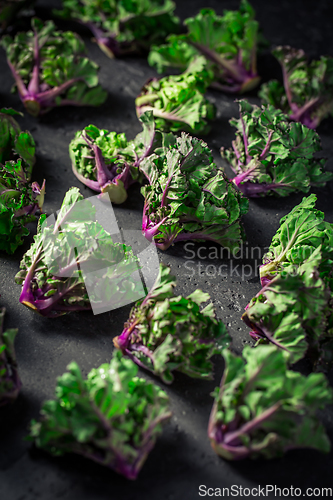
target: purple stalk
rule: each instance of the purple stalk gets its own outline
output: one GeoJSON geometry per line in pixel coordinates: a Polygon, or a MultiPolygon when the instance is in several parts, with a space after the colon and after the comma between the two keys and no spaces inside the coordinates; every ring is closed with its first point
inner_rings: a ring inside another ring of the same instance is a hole
{"type": "Polygon", "coordinates": [[[259,197],[272,190],[275,190],[287,186],[286,184],[280,183],[270,183],[272,184],[264,183],[259,183],[261,184],[256,183],[248,182],[250,181],[243,182],[243,178],[248,174],[246,173],[237,176],[232,180],[239,190],[247,197],[259,197]]]}
{"type": "Polygon", "coordinates": [[[172,173],[168,179],[162,195],[161,203],[161,207],[163,207],[167,205],[166,198],[167,200],[167,195],[169,186],[173,178],[173,171],[172,173]]]}
{"type": "Polygon", "coordinates": [[[136,181],[131,176],[130,164],[124,163],[123,169],[118,175],[117,171],[118,167],[117,164],[107,165],[104,160],[101,149],[88,138],[86,134],[83,134],[83,137],[93,152],[91,159],[95,160],[96,181],[84,177],[77,171],[75,163],[72,163],[72,169],[74,174],[81,182],[95,191],[101,193],[109,193],[112,202],[118,203],[122,203],[126,200],[128,187],[136,181]]]}
{"type": "Polygon", "coordinates": [[[107,168],[104,161],[101,150],[98,146],[94,144],[94,145],[91,146],[95,156],[96,167],[97,171],[97,180],[98,184],[102,187],[106,185],[108,182],[113,180],[113,177],[107,168]]]}
{"type": "Polygon", "coordinates": [[[129,328],[125,328],[121,334],[113,340],[116,347],[124,352],[125,349],[127,349],[130,343],[130,338],[134,330],[138,323],[138,321],[136,321],[131,324],[129,328]]]}
{"type": "MultiPolygon", "coordinates": [[[[164,251],[168,249],[171,245],[180,241],[195,240],[205,240],[214,242],[218,242],[215,238],[210,236],[203,232],[195,232],[191,233],[182,231],[181,233],[172,235],[166,240],[160,243],[155,241],[154,242],[157,248],[164,251]]],[[[151,241],[158,231],[154,227],[147,231],[143,231],[146,238],[151,241]],[[147,237],[147,232],[148,234],[149,237],[147,237]]],[[[166,218],[157,225],[160,226],[166,218]]]]}
{"type": "Polygon", "coordinates": [[[264,422],[272,417],[280,407],[280,403],[276,403],[276,404],[266,410],[260,415],[256,417],[252,420],[250,422],[246,422],[241,428],[236,431],[230,432],[225,435],[224,444],[231,445],[234,440],[239,441],[238,437],[243,434],[247,434],[251,432],[257,428],[264,422]]]}
{"type": "Polygon", "coordinates": [[[290,353],[290,350],[285,347],[279,342],[275,339],[273,335],[267,330],[261,327],[258,326],[260,325],[255,325],[255,329],[251,333],[250,331],[250,336],[255,340],[257,336],[257,341],[260,337],[260,339],[266,339],[271,343],[275,345],[279,348],[289,353],[290,353]]]}
{"type": "Polygon", "coordinates": [[[146,215],[144,214],[143,218],[142,231],[148,241],[152,242],[154,237],[158,232],[159,227],[166,221],[168,217],[164,217],[160,222],[150,227],[149,226],[150,223],[146,215]]]}
{"type": "Polygon", "coordinates": [[[214,51],[203,45],[195,42],[190,42],[194,47],[206,57],[223,69],[228,74],[224,78],[230,85],[225,85],[218,82],[213,82],[210,86],[222,91],[232,93],[242,93],[250,90],[254,88],[258,85],[260,78],[257,74],[256,65],[255,50],[252,54],[251,63],[251,71],[246,70],[242,62],[242,53],[239,51],[236,58],[236,63],[225,58],[218,54],[214,51]]]}
{"type": "Polygon", "coordinates": [[[288,76],[286,68],[284,64],[282,64],[282,69],[284,86],[288,102],[290,108],[293,112],[297,110],[297,105],[292,102],[292,96],[291,89],[290,89],[288,76]]]}
{"type": "Polygon", "coordinates": [[[14,217],[14,218],[18,218],[18,217],[31,215],[32,217],[36,213],[39,207],[38,206],[36,203],[33,203],[32,205],[26,206],[15,212],[14,217]]]}
{"type": "MultiPolygon", "coordinates": [[[[8,59],[7,60],[19,92],[20,97],[27,111],[34,116],[47,112],[49,108],[56,106],[54,99],[76,83],[76,82],[84,80],[81,78],[74,78],[64,83],[49,90],[40,91],[39,80],[39,50],[36,40],[34,51],[35,63],[32,74],[32,77],[27,89],[22,79],[8,59]]],[[[68,105],[66,104],[79,105],[76,101],[67,100],[60,104],[63,105],[68,105]]]]}
{"type": "MultiPolygon", "coordinates": [[[[21,381],[18,374],[17,365],[15,358],[15,354],[10,352],[10,348],[7,352],[6,348],[0,355],[0,371],[4,369],[5,371],[1,378],[0,375],[0,386],[6,392],[0,392],[0,407],[1,407],[15,400],[19,392],[22,385],[21,381]]],[[[5,312],[5,308],[0,308],[0,337],[2,337],[5,312]]]]}
{"type": "Polygon", "coordinates": [[[28,91],[20,75],[16,71],[13,65],[10,62],[8,58],[7,61],[7,62],[14,78],[21,98],[23,101],[23,99],[28,93],[28,91]]]}
{"type": "MultiPolygon", "coordinates": [[[[50,288],[46,285],[44,289],[32,290],[32,284],[34,281],[34,275],[42,253],[43,247],[43,242],[41,242],[39,250],[25,277],[19,301],[23,304],[37,312],[43,316],[49,316],[56,303],[62,300],[65,295],[77,285],[77,282],[67,284],[67,288],[56,293],[50,297],[44,298],[46,293],[50,288]]],[[[63,218],[55,223],[53,234],[57,234],[57,231],[61,230],[61,226],[73,209],[75,205],[73,205],[65,214],[63,218]]],[[[64,306],[57,305],[57,309],[65,311],[69,310],[73,310],[71,306],[62,305],[64,306]]],[[[85,310],[87,307],[75,306],[75,310],[85,310]]],[[[76,263],[75,270],[78,267],[76,263]]],[[[69,266],[66,270],[69,271],[69,266]]],[[[58,315],[56,312],[54,316],[58,315]]],[[[59,274],[61,277],[61,272],[59,274]]]]}
{"type": "Polygon", "coordinates": [[[72,170],[76,177],[85,185],[91,189],[97,192],[100,192],[100,186],[98,182],[91,179],[87,178],[83,176],[78,172],[74,163],[72,163],[72,170]]]}
{"type": "Polygon", "coordinates": [[[66,82],[49,90],[42,92],[35,96],[38,101],[44,106],[54,106],[54,99],[69,88],[74,84],[79,81],[84,81],[84,79],[82,78],[72,78],[66,82]]]}
{"type": "Polygon", "coordinates": [[[242,114],[240,114],[240,118],[242,125],[243,139],[245,151],[246,157],[246,164],[247,164],[251,161],[251,157],[248,152],[248,141],[247,137],[245,123],[242,114]]]}
{"type": "MultiPolygon", "coordinates": [[[[266,276],[264,276],[260,278],[261,284],[264,287],[270,284],[273,278],[269,278],[266,276]]],[[[260,267],[260,268],[264,266],[262,265],[258,267],[260,267]]]]}
{"type": "MultiPolygon", "coordinates": [[[[240,186],[240,184],[244,182],[244,180],[248,178],[252,172],[256,170],[257,166],[257,163],[254,163],[252,167],[249,168],[245,171],[239,174],[233,179],[232,180],[239,189],[242,189],[238,186],[240,186]]],[[[240,164],[240,168],[244,167],[244,165],[240,164]]]]}
{"type": "Polygon", "coordinates": [[[266,156],[269,151],[269,149],[271,145],[271,139],[273,134],[273,130],[271,130],[268,137],[267,142],[260,156],[260,160],[264,160],[266,156]]]}
{"type": "Polygon", "coordinates": [[[20,195],[20,191],[12,189],[3,189],[5,190],[0,190],[0,194],[2,195],[7,194],[7,195],[9,194],[11,198],[16,196],[19,195],[20,195]]]}
{"type": "Polygon", "coordinates": [[[277,403],[249,422],[247,422],[237,430],[229,432],[228,428],[232,427],[232,423],[228,424],[228,425],[216,422],[217,403],[215,402],[209,421],[208,434],[212,447],[218,454],[234,460],[243,459],[249,456],[252,451],[258,451],[261,449],[261,445],[249,445],[249,447],[244,446],[239,438],[245,434],[249,434],[271,418],[280,407],[280,403],[277,403]]]}
{"type": "MultiPolygon", "coordinates": [[[[122,352],[125,353],[123,354],[127,356],[142,369],[150,371],[152,374],[153,372],[153,370],[152,370],[143,363],[135,356],[134,355],[130,349],[126,349],[122,352]]],[[[115,345],[117,348],[116,344],[115,345]]],[[[114,340],[115,342],[115,339],[114,340]]]]}
{"type": "Polygon", "coordinates": [[[314,98],[307,102],[306,104],[299,108],[295,103],[292,108],[293,113],[290,115],[290,119],[296,121],[300,122],[309,128],[314,129],[318,126],[320,122],[320,118],[318,117],[311,118],[311,113],[321,102],[320,97],[314,98]]]}
{"type": "Polygon", "coordinates": [[[237,82],[243,82],[245,70],[240,66],[224,58],[218,54],[214,51],[201,44],[191,41],[190,42],[193,46],[206,57],[229,72],[233,79],[237,82]]]}
{"type": "Polygon", "coordinates": [[[142,352],[151,362],[154,367],[154,360],[152,351],[146,346],[142,344],[135,343],[131,343],[132,338],[136,331],[136,327],[139,321],[140,320],[135,320],[130,326],[125,328],[121,334],[117,337],[113,339],[114,346],[118,349],[120,349],[124,355],[126,355],[141,368],[148,370],[152,373],[154,373],[154,370],[150,368],[140,361],[133,353],[136,352],[142,352]]]}
{"type": "Polygon", "coordinates": [[[19,377],[17,368],[15,365],[11,364],[10,365],[11,376],[6,375],[6,382],[9,382],[12,387],[11,389],[10,389],[5,393],[0,394],[0,408],[8,404],[13,402],[17,397],[22,386],[22,383],[19,377]]]}
{"type": "Polygon", "coordinates": [[[40,59],[39,54],[38,37],[36,32],[34,29],[34,65],[32,73],[32,77],[28,87],[28,90],[29,94],[34,95],[38,94],[40,90],[39,85],[39,79],[40,59]]]}
{"type": "MultiPolygon", "coordinates": [[[[237,149],[235,143],[235,141],[232,141],[232,147],[234,152],[237,159],[238,167],[238,169],[242,170],[243,165],[244,166],[241,160],[241,155],[237,149]]],[[[233,165],[231,163],[230,166],[235,174],[236,172],[237,174],[237,169],[234,169],[233,165]]],[[[222,147],[221,150],[222,152],[222,147]]],[[[223,149],[224,151],[224,148],[223,149]]]]}
{"type": "Polygon", "coordinates": [[[33,310],[37,311],[37,307],[34,305],[35,299],[31,289],[31,283],[34,277],[34,273],[42,251],[42,245],[39,251],[35,258],[34,262],[32,263],[26,276],[23,285],[19,300],[22,304],[33,309],[33,310]]]}
{"type": "Polygon", "coordinates": [[[154,359],[152,351],[150,351],[150,349],[144,345],[136,344],[131,344],[130,349],[131,350],[135,352],[141,352],[147,357],[151,360],[152,364],[154,364],[154,359]]]}
{"type": "Polygon", "coordinates": [[[258,76],[250,76],[242,83],[235,84],[229,85],[224,85],[220,83],[217,81],[213,81],[210,85],[210,87],[223,92],[233,93],[238,94],[242,94],[253,89],[258,85],[260,81],[260,77],[258,76]]]}
{"type": "MultiPolygon", "coordinates": [[[[39,289],[33,292],[31,288],[31,283],[33,278],[35,267],[32,266],[33,271],[28,273],[25,279],[20,298],[21,303],[31,308],[43,316],[48,317],[56,305],[57,311],[70,312],[68,311],[90,310],[91,306],[81,306],[77,305],[73,306],[68,306],[64,304],[59,304],[60,301],[72,290],[76,287],[78,283],[74,281],[74,283],[68,283],[67,287],[49,297],[44,298],[48,290],[45,286],[45,290],[39,289]]],[[[62,314],[55,313],[51,316],[58,316],[62,314]]],[[[59,277],[57,274],[55,277],[59,277]]]]}
{"type": "Polygon", "coordinates": [[[81,20],[81,23],[90,29],[93,34],[98,45],[101,49],[108,57],[112,58],[120,56],[122,53],[119,46],[118,42],[111,35],[107,36],[105,32],[95,24],[92,22],[83,23],[81,20]]]}
{"type": "Polygon", "coordinates": [[[163,416],[156,418],[150,425],[145,433],[142,446],[138,448],[133,447],[136,452],[136,457],[132,463],[126,462],[126,457],[121,457],[112,446],[112,451],[115,455],[115,460],[105,464],[105,459],[91,453],[77,452],[103,465],[105,465],[131,480],[135,480],[149,454],[155,445],[155,440],[152,436],[152,433],[156,426],[171,417],[171,411],[163,416]]]}

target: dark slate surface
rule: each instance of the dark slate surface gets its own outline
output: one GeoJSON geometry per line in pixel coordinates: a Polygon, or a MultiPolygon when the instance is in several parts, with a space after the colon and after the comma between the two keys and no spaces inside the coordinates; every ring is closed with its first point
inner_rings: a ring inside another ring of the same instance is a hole
{"type": "MultiPolygon", "coordinates": [[[[18,303],[20,288],[13,283],[20,259],[29,245],[29,241],[12,257],[0,253],[0,282],[1,302],[7,309],[6,327],[19,327],[16,345],[23,390],[14,405],[0,412],[0,500],[111,500],[178,500],[199,498],[199,484],[211,487],[274,485],[281,488],[299,487],[303,489],[332,486],[333,454],[326,456],[314,451],[293,451],[281,460],[229,463],[217,457],[210,447],[206,431],[212,400],[210,393],[219,382],[223,369],[222,363],[216,363],[215,381],[202,382],[177,375],[174,384],[166,389],[170,397],[174,416],[147,461],[137,481],[131,482],[104,468],[75,456],[56,459],[34,449],[24,439],[29,420],[37,418],[41,402],[53,396],[56,377],[62,374],[71,360],[77,360],[86,375],[91,368],[109,360],[113,349],[113,337],[119,334],[131,306],[97,316],[88,313],[74,314],[54,320],[42,319],[18,303]]],[[[134,111],[134,99],[146,79],[155,74],[144,59],[109,60],[90,40],[87,32],[81,31],[87,43],[90,57],[100,65],[100,81],[109,92],[108,100],[101,109],[71,108],[55,110],[39,120],[26,115],[19,123],[32,132],[37,143],[37,161],[33,178],[40,182],[45,178],[47,182],[46,210],[50,214],[59,208],[64,194],[70,186],[79,186],[86,197],[92,192],[81,186],[71,172],[67,146],[76,131],[91,123],[118,132],[125,132],[130,139],[141,130],[134,111]]],[[[251,201],[249,212],[244,219],[249,249],[259,247],[258,253],[230,261],[213,257],[214,246],[196,245],[194,262],[185,266],[191,255],[181,243],[164,253],[159,253],[160,260],[170,265],[178,280],[177,292],[187,294],[199,287],[210,293],[216,306],[218,316],[227,324],[238,352],[248,340],[247,330],[240,320],[241,313],[249,300],[259,289],[257,270],[259,254],[269,243],[278,226],[279,219],[301,201],[303,195],[296,195],[283,199],[264,199],[251,201]],[[228,265],[227,277],[213,276],[213,266],[228,265]],[[238,271],[246,264],[244,279],[238,271]],[[203,247],[202,253],[198,256],[199,246],[203,247]]],[[[332,23],[333,7],[331,0],[280,0],[276,2],[252,0],[265,35],[273,44],[287,44],[302,48],[314,57],[333,53],[332,23]]],[[[238,113],[232,96],[209,91],[209,97],[218,107],[218,115],[207,141],[213,150],[218,166],[223,164],[219,154],[219,146],[229,146],[234,134],[227,120],[238,113]]],[[[115,209],[122,229],[140,229],[143,202],[138,187],[132,187],[127,203],[115,209]]],[[[178,1],[177,13],[183,18],[194,14],[202,7],[213,7],[221,14],[223,8],[237,9],[238,0],[197,0],[190,2],[178,1]]],[[[22,110],[19,98],[10,92],[12,80],[2,49],[0,55],[0,105],[22,110]]],[[[318,208],[325,211],[327,220],[333,222],[333,183],[318,191],[318,208]]],[[[328,119],[319,128],[325,156],[333,158],[333,119],[328,119]]],[[[279,76],[279,67],[268,52],[258,60],[263,79],[279,76]]],[[[46,19],[50,16],[50,8],[60,4],[46,0],[37,2],[37,14],[46,19]]],[[[333,409],[327,409],[322,417],[333,440],[333,409]]],[[[255,103],[259,102],[254,93],[249,99],[255,103]]],[[[333,162],[330,158],[328,168],[333,171],[333,162]]],[[[61,28],[71,27],[63,22],[61,28]]]]}

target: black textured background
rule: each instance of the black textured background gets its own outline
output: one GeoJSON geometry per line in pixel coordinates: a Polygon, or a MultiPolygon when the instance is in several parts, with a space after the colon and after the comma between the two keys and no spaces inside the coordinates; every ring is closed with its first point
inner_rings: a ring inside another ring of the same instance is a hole
{"type": "MultiPolygon", "coordinates": [[[[24,439],[29,420],[37,418],[42,401],[53,396],[56,377],[62,374],[71,360],[76,360],[86,374],[92,368],[110,359],[113,348],[113,336],[120,334],[131,306],[97,316],[88,313],[74,314],[52,320],[39,317],[18,303],[20,287],[13,282],[20,259],[29,246],[29,241],[11,257],[0,253],[0,283],[1,303],[7,310],[6,327],[19,327],[16,348],[23,388],[15,404],[0,412],[0,500],[163,500],[198,499],[199,484],[211,487],[274,485],[281,487],[325,487],[332,486],[333,453],[327,456],[314,451],[293,451],[280,460],[230,463],[218,458],[210,447],[206,432],[212,401],[210,393],[219,382],[224,366],[216,362],[215,381],[203,382],[177,375],[173,385],[166,388],[171,400],[173,416],[143,468],[136,482],[131,482],[111,471],[74,455],[56,459],[34,449],[24,439]]],[[[50,214],[58,209],[65,193],[71,185],[80,187],[85,196],[92,196],[92,192],[80,184],[72,174],[67,146],[76,131],[91,123],[99,127],[126,133],[130,140],[142,129],[135,115],[134,99],[147,79],[156,74],[142,57],[111,61],[90,41],[89,32],[79,31],[86,41],[90,57],[100,65],[100,83],[110,92],[106,104],[99,108],[57,108],[38,120],[26,115],[19,121],[22,128],[31,130],[37,144],[37,161],[32,178],[40,182],[46,178],[47,195],[45,209],[50,214]]],[[[164,253],[159,252],[160,260],[170,265],[178,280],[177,292],[187,294],[199,287],[211,294],[219,316],[227,325],[238,352],[248,340],[247,330],[239,318],[249,300],[259,289],[256,257],[233,260],[233,271],[228,260],[195,258],[192,267],[194,274],[184,267],[188,253],[181,242],[164,253]],[[228,277],[211,276],[212,266],[229,265],[228,277]],[[235,265],[251,265],[252,273],[243,279],[235,272],[235,265]]],[[[264,33],[272,44],[287,44],[304,49],[312,58],[327,54],[333,56],[333,0],[251,0],[264,33]]],[[[287,198],[251,200],[249,213],[243,218],[249,247],[267,247],[278,226],[279,219],[301,201],[302,193],[287,198]]],[[[208,96],[217,105],[218,115],[206,140],[213,150],[217,164],[223,166],[218,150],[222,146],[228,147],[235,133],[227,121],[238,114],[238,106],[234,102],[235,97],[209,91],[208,96]]],[[[115,208],[122,229],[140,229],[143,203],[138,186],[132,186],[125,204],[115,208]]],[[[238,0],[197,0],[190,2],[178,0],[176,13],[182,18],[196,14],[201,7],[213,7],[220,15],[223,9],[238,9],[238,0]]],[[[0,105],[24,111],[18,96],[10,93],[12,79],[2,48],[0,54],[0,105]]],[[[318,128],[329,169],[333,171],[333,118],[328,118],[318,128]]],[[[326,220],[333,222],[333,182],[326,187],[316,190],[318,197],[317,207],[326,212],[326,220]]],[[[278,65],[268,51],[259,58],[259,70],[264,80],[280,76],[278,65]]],[[[57,1],[39,0],[36,5],[37,16],[46,19],[51,18],[51,8],[59,6],[57,1]]],[[[333,440],[333,408],[324,411],[322,417],[333,440]]],[[[59,28],[68,29],[73,26],[61,21],[59,28]]],[[[260,103],[254,93],[248,99],[254,103],[260,103]]]]}

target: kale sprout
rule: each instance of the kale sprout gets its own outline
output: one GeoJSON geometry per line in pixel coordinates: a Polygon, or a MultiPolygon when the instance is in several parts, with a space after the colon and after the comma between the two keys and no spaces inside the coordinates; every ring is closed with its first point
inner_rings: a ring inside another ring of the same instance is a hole
{"type": "MultiPolygon", "coordinates": [[[[288,363],[292,364],[305,357],[309,358],[315,370],[326,370],[330,368],[333,355],[333,316],[332,312],[333,300],[332,292],[320,275],[320,266],[322,259],[319,246],[304,263],[295,269],[281,272],[271,281],[250,301],[241,319],[251,328],[250,336],[259,343],[272,343],[289,355],[288,363]]],[[[333,247],[331,254],[333,258],[333,247]]]]}
{"type": "Polygon", "coordinates": [[[22,285],[20,302],[45,317],[54,317],[71,312],[94,309],[101,312],[114,309],[136,300],[142,296],[142,284],[132,276],[139,271],[138,260],[134,255],[131,248],[121,243],[115,243],[108,232],[96,221],[96,209],[90,201],[84,199],[77,188],[71,188],[66,194],[60,210],[57,214],[57,219],[53,216],[47,219],[43,216],[40,221],[37,234],[31,247],[24,256],[21,262],[21,270],[16,277],[16,282],[22,285]]]}
{"type": "Polygon", "coordinates": [[[1,44],[6,50],[8,63],[15,80],[15,86],[26,109],[31,115],[36,116],[45,113],[54,107],[67,105],[84,106],[82,105],[99,106],[105,101],[107,94],[98,83],[97,64],[84,57],[85,45],[78,35],[69,31],[65,32],[57,31],[53,22],[48,20],[45,24],[35,17],[32,21],[32,31],[18,33],[13,40],[9,35],[3,37],[1,44]]]}
{"type": "Polygon", "coordinates": [[[284,353],[274,346],[260,346],[256,349],[245,346],[242,358],[225,349],[223,353],[226,365],[220,387],[213,393],[215,400],[209,420],[208,435],[215,453],[228,460],[264,458],[269,459],[280,457],[290,449],[305,448],[313,448],[326,453],[330,452],[330,442],[323,426],[318,419],[316,411],[333,402],[333,392],[323,374],[312,374],[306,377],[287,368],[284,353]]]}
{"type": "Polygon", "coordinates": [[[149,370],[156,375],[160,376],[165,383],[171,383],[173,379],[172,372],[176,370],[195,378],[212,379],[212,363],[210,359],[214,354],[220,354],[223,347],[230,343],[230,338],[223,323],[217,320],[212,302],[201,309],[202,304],[210,300],[210,295],[197,289],[186,298],[180,295],[174,297],[173,288],[176,284],[176,279],[170,275],[170,268],[161,264],[158,277],[152,288],[144,299],[136,303],[131,312],[129,320],[125,323],[123,333],[114,339],[114,345],[141,367],[149,370]]]}
{"type": "Polygon", "coordinates": [[[275,79],[262,85],[259,96],[263,99],[264,103],[268,103],[288,114],[290,119],[301,123],[308,127],[313,129],[317,128],[322,120],[333,113],[333,58],[328,56],[321,56],[319,60],[314,60],[309,63],[306,55],[303,50],[296,49],[289,46],[280,46],[271,52],[278,60],[282,67],[283,79],[283,85],[275,79]]]}
{"type": "Polygon", "coordinates": [[[173,14],[176,4],[170,0],[133,0],[129,2],[125,0],[117,0],[102,2],[98,0],[62,0],[63,10],[54,12],[66,19],[74,19],[87,27],[93,34],[98,45],[109,58],[118,57],[138,53],[146,53],[152,43],[161,43],[169,33],[179,32],[179,19],[173,14]]]}
{"type": "Polygon", "coordinates": [[[77,178],[87,186],[99,193],[108,193],[112,202],[117,203],[123,203],[127,198],[127,190],[130,185],[142,179],[142,175],[139,170],[141,162],[153,152],[157,136],[161,134],[156,134],[154,118],[151,112],[146,112],[140,118],[144,130],[138,134],[134,140],[127,141],[125,134],[101,130],[93,125],[89,125],[82,131],[77,132],[75,138],[71,142],[69,148],[73,171],[77,178]]]}
{"type": "Polygon", "coordinates": [[[243,100],[239,101],[240,119],[230,119],[230,124],[237,129],[236,138],[232,143],[232,149],[221,148],[221,156],[226,159],[233,170],[237,175],[233,179],[234,184],[248,197],[255,197],[271,195],[286,196],[296,191],[308,192],[311,186],[324,186],[327,181],[333,180],[333,173],[324,171],[325,159],[314,158],[314,153],[321,150],[319,135],[314,131],[299,123],[290,123],[287,116],[270,105],[259,107],[243,100]]]}
{"type": "Polygon", "coordinates": [[[195,134],[201,135],[209,132],[211,126],[206,122],[215,118],[215,106],[206,99],[204,94],[211,79],[210,72],[206,70],[203,57],[196,58],[186,71],[180,75],[172,75],[160,79],[152,78],[145,84],[135,102],[138,118],[146,111],[152,111],[156,121],[156,126],[159,130],[178,132],[182,130],[195,134]]]}
{"type": "Polygon", "coordinates": [[[248,202],[234,186],[215,165],[212,154],[206,143],[201,140],[182,133],[181,137],[176,138],[171,134],[165,136],[163,146],[141,163],[141,169],[149,181],[149,185],[142,187],[141,191],[145,198],[142,229],[145,236],[149,241],[153,241],[159,249],[165,250],[175,242],[189,240],[207,240],[216,242],[233,251],[237,251],[243,238],[243,231],[239,219],[248,211],[248,202]]]}
{"type": "Polygon", "coordinates": [[[148,60],[151,65],[156,67],[160,73],[170,67],[185,70],[199,54],[204,57],[207,66],[213,73],[213,78],[208,82],[212,87],[225,92],[241,94],[254,88],[259,84],[260,78],[257,71],[257,49],[259,24],[255,19],[255,12],[247,0],[241,0],[239,11],[224,11],[223,16],[218,16],[213,9],[206,8],[201,10],[197,16],[184,20],[188,31],[187,35],[170,35],[167,44],[152,47],[148,60]]]}
{"type": "Polygon", "coordinates": [[[14,252],[23,242],[23,238],[30,234],[26,224],[36,221],[36,216],[37,212],[42,210],[45,192],[45,180],[41,188],[36,181],[31,184],[28,181],[30,177],[30,167],[25,168],[22,158],[15,161],[7,161],[4,166],[0,164],[0,249],[10,254],[14,252]]]}
{"type": "Polygon", "coordinates": [[[79,454],[111,469],[129,479],[135,480],[145,461],[162,431],[162,427],[171,415],[168,398],[165,392],[155,385],[137,376],[138,369],[132,361],[123,358],[119,350],[113,357],[110,363],[104,363],[99,368],[91,370],[85,380],[79,367],[74,361],[68,365],[68,371],[57,379],[56,399],[44,402],[40,421],[31,421],[30,439],[35,441],[36,445],[54,455],[62,455],[67,452],[79,454]]]}

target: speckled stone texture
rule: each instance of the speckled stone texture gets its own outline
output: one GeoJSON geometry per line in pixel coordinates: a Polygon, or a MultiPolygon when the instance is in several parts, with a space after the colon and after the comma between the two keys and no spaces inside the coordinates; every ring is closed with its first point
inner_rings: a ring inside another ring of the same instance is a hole
{"type": "MultiPolygon", "coordinates": [[[[62,374],[71,360],[77,360],[85,375],[94,367],[109,360],[113,349],[113,337],[119,334],[130,310],[130,306],[96,316],[89,313],[73,314],[54,320],[39,317],[19,303],[20,287],[13,282],[21,257],[28,248],[32,238],[11,257],[0,253],[0,301],[7,309],[6,326],[19,328],[16,347],[23,388],[18,400],[0,413],[0,500],[190,500],[199,498],[199,484],[214,488],[235,485],[246,487],[270,484],[281,488],[293,486],[301,489],[332,486],[333,455],[326,456],[313,451],[293,451],[281,460],[230,463],[218,458],[210,447],[206,432],[212,401],[210,394],[219,382],[224,366],[216,359],[214,382],[204,382],[177,375],[173,384],[166,388],[171,400],[173,416],[143,468],[136,482],[130,482],[111,471],[74,455],[56,459],[34,449],[24,439],[29,421],[38,417],[40,405],[47,398],[53,398],[56,377],[62,374]]],[[[157,74],[143,58],[109,60],[90,39],[89,33],[81,29],[91,58],[100,65],[100,83],[110,92],[106,104],[100,108],[66,108],[54,110],[40,119],[27,116],[19,120],[21,127],[31,131],[37,143],[37,161],[33,176],[39,182],[46,178],[47,194],[45,208],[49,214],[59,209],[65,192],[72,186],[78,186],[86,197],[94,194],[87,188],[83,187],[71,172],[68,145],[77,130],[91,123],[103,128],[126,133],[131,140],[141,129],[135,114],[134,99],[147,79],[157,74]]],[[[195,257],[182,242],[159,254],[160,260],[169,265],[178,279],[177,293],[187,294],[199,287],[211,294],[219,318],[226,323],[238,351],[249,341],[248,330],[239,318],[249,300],[259,289],[257,270],[259,255],[269,243],[279,224],[279,219],[301,201],[302,193],[287,198],[251,200],[249,213],[244,217],[248,254],[231,262],[213,245],[197,244],[193,246],[195,257]],[[226,265],[226,276],[215,276],[213,266],[226,265]],[[244,280],[239,274],[240,266],[248,264],[244,280]],[[259,250],[251,257],[250,250],[255,247],[259,250]]],[[[282,0],[276,1],[252,0],[265,36],[274,44],[286,44],[303,48],[312,57],[333,53],[332,23],[333,19],[333,0],[282,0]]],[[[210,91],[207,96],[217,105],[218,113],[211,132],[206,139],[213,151],[217,165],[226,166],[218,153],[221,146],[229,147],[235,131],[229,126],[228,120],[239,113],[234,97],[210,91]]],[[[138,186],[132,186],[127,202],[115,209],[121,229],[140,229],[143,203],[138,186]]],[[[214,7],[219,14],[224,9],[238,9],[238,0],[197,0],[190,2],[178,0],[177,12],[181,18],[196,14],[201,7],[214,7]]],[[[23,110],[18,95],[10,93],[12,79],[2,48],[0,54],[0,105],[23,110]]],[[[318,128],[329,170],[333,170],[333,118],[324,121],[318,128]]],[[[318,191],[318,208],[326,212],[326,220],[333,222],[333,182],[318,191]]],[[[278,65],[268,51],[259,58],[259,70],[265,80],[280,76],[278,65]]],[[[51,16],[51,7],[60,7],[57,1],[40,0],[36,5],[36,13],[45,20],[51,16]]],[[[333,440],[333,409],[327,409],[321,416],[333,440]]],[[[260,103],[254,91],[248,99],[254,103],[260,103]]],[[[71,28],[70,23],[60,22],[59,27],[63,29],[71,28]]]]}

